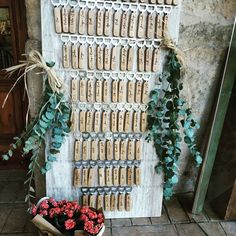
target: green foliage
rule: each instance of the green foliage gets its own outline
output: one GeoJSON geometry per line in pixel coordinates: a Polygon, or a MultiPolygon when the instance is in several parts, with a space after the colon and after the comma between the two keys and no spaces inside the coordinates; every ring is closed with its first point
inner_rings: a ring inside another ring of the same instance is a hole
{"type": "Polygon", "coordinates": [[[38,114],[30,124],[26,127],[26,131],[19,137],[14,138],[15,142],[11,146],[10,150],[2,156],[3,160],[9,160],[12,156],[14,150],[22,146],[23,148],[23,156],[28,154],[30,157],[30,163],[28,169],[28,178],[25,182],[29,187],[29,191],[27,195],[25,200],[30,202],[30,199],[34,197],[33,181],[34,177],[34,173],[36,168],[40,168],[42,174],[44,174],[51,169],[53,162],[57,160],[55,154],[59,153],[66,136],[70,131],[70,118],[71,110],[69,105],[66,101],[64,94],[60,93],[53,93],[53,92],[47,80],[45,82],[45,88],[43,94],[43,100],[38,114]],[[48,156],[44,166],[40,166],[38,162],[40,149],[45,143],[46,136],[50,140],[49,147],[49,156],[48,156]]]}
{"type": "Polygon", "coordinates": [[[154,89],[150,94],[151,99],[148,105],[148,125],[149,133],[147,139],[149,140],[153,140],[156,152],[160,160],[155,169],[158,174],[162,170],[164,174],[164,195],[165,199],[170,199],[173,194],[173,186],[178,183],[178,163],[181,153],[181,144],[182,140],[186,143],[193,157],[196,166],[200,166],[202,162],[202,158],[200,152],[198,152],[195,142],[195,131],[200,127],[194,119],[193,120],[191,109],[186,109],[185,106],[186,102],[180,97],[180,92],[183,88],[183,85],[180,80],[181,78],[181,66],[175,53],[176,52],[171,51],[168,56],[168,62],[162,76],[162,81],[167,83],[166,89],[158,90],[160,89],[154,89]]]}

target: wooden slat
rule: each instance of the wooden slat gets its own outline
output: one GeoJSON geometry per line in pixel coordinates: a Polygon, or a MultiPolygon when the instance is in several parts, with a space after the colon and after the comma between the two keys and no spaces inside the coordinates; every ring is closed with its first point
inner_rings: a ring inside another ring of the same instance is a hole
{"type": "Polygon", "coordinates": [[[200,174],[198,184],[196,189],[195,198],[193,206],[192,212],[196,214],[201,212],[203,208],[206,195],[211,174],[221,134],[228,106],[229,101],[235,78],[236,74],[235,60],[236,58],[236,40],[235,25],[234,27],[230,47],[227,58],[226,62],[226,66],[224,72],[219,94],[218,96],[216,110],[215,108],[213,123],[211,129],[209,138],[204,157],[204,160],[200,174]]]}
{"type": "Polygon", "coordinates": [[[185,236],[204,236],[206,235],[198,225],[193,223],[189,223],[191,224],[177,224],[176,227],[178,234],[178,235],[185,236]]]}
{"type": "Polygon", "coordinates": [[[219,223],[200,223],[199,225],[204,232],[208,235],[221,236],[226,236],[226,235],[223,229],[219,223]]]}

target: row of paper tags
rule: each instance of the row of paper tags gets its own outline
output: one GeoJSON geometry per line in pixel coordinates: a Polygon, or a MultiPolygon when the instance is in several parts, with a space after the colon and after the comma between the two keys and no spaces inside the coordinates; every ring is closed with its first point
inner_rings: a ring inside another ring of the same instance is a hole
{"type": "Polygon", "coordinates": [[[125,71],[132,71],[136,68],[138,72],[158,72],[160,60],[160,52],[159,48],[147,47],[131,47],[127,46],[119,47],[114,47],[102,45],[90,45],[82,44],[79,46],[75,44],[72,45],[68,44],[63,44],[63,67],[66,69],[70,68],[77,69],[84,69],[95,70],[93,69],[110,71],[108,70],[118,71],[116,70],[125,71]]]}
{"type": "Polygon", "coordinates": [[[120,160],[123,161],[127,160],[132,161],[132,160],[139,161],[141,160],[142,145],[141,140],[122,140],[116,139],[118,140],[99,140],[101,141],[95,140],[77,140],[75,141],[74,154],[74,160],[75,162],[92,160],[93,161],[109,161],[113,160],[118,161],[120,160]]]}
{"type": "Polygon", "coordinates": [[[72,121],[73,131],[76,132],[78,131],[83,132],[126,132],[126,133],[131,132],[137,133],[141,132],[145,132],[147,128],[147,113],[138,111],[139,112],[133,111],[110,111],[112,112],[106,111],[85,111],[81,110],[78,115],[78,113],[73,111],[71,123],[72,121]]]}
{"type": "Polygon", "coordinates": [[[86,8],[81,8],[78,12],[76,8],[61,7],[54,7],[55,25],[55,30],[57,34],[63,33],[67,33],[83,35],[96,36],[117,37],[146,39],[160,39],[167,33],[168,27],[168,14],[159,14],[154,10],[149,13],[145,11],[141,12],[141,11],[120,10],[116,11],[112,9],[108,10],[104,9],[100,9],[94,8],[90,9],[86,8]]]}
{"type": "Polygon", "coordinates": [[[83,205],[92,207],[98,209],[102,208],[106,211],[130,211],[132,206],[132,204],[131,193],[129,192],[125,193],[120,193],[96,194],[86,195],[82,195],[82,203],[83,205]]]}
{"type": "Polygon", "coordinates": [[[149,97],[149,81],[129,81],[119,80],[121,81],[115,80],[112,81],[108,80],[88,80],[82,79],[78,80],[73,78],[71,81],[71,94],[72,102],[78,102],[76,101],[93,103],[101,103],[103,102],[108,104],[112,102],[113,103],[136,103],[141,104],[139,103],[147,104],[149,97]]]}
{"type": "Polygon", "coordinates": [[[126,186],[141,185],[141,168],[136,166],[135,167],[131,166],[127,166],[129,167],[107,167],[89,168],[85,167],[81,168],[76,168],[74,171],[74,184],[73,182],[74,187],[93,187],[100,186],[98,187],[126,186]]]}

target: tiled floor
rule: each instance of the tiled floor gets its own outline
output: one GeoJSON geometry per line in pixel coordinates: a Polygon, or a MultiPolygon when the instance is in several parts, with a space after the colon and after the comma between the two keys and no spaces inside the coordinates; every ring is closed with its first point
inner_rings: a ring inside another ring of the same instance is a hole
{"type": "MultiPolygon", "coordinates": [[[[159,218],[144,218],[122,219],[106,220],[106,231],[104,236],[134,236],[138,235],[147,236],[200,236],[204,235],[213,236],[236,236],[236,222],[221,221],[207,205],[205,211],[199,215],[189,214],[190,198],[186,195],[177,197],[170,201],[165,203],[163,207],[163,215],[159,218]]],[[[30,217],[26,212],[27,207],[24,203],[25,191],[25,187],[23,183],[25,177],[24,173],[17,171],[8,172],[0,171],[0,236],[33,236],[37,235],[37,231],[30,222],[30,217]]]]}

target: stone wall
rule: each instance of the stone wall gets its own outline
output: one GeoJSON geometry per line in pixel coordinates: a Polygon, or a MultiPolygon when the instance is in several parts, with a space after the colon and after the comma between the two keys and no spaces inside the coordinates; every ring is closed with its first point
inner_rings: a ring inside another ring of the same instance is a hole
{"type": "MultiPolygon", "coordinates": [[[[234,20],[236,9],[236,0],[183,0],[182,2],[179,47],[185,53],[186,73],[184,80],[185,88],[182,96],[186,97],[195,114],[197,119],[201,123],[201,128],[198,133],[199,145],[201,145],[200,141],[204,135],[207,127],[207,124],[213,101],[215,96],[216,86],[221,76],[221,72],[223,67],[232,29],[232,25],[234,20]]],[[[40,1],[30,0],[26,0],[27,18],[29,40],[28,45],[32,45],[32,42],[40,41],[41,37],[40,22],[40,1]]],[[[176,189],[179,192],[188,191],[192,190],[194,186],[193,182],[197,172],[194,168],[190,168],[188,151],[184,151],[181,160],[181,165],[180,172],[181,180],[176,189]]],[[[34,113],[38,103],[41,86],[33,83],[31,85],[35,90],[32,100],[35,104],[32,103],[32,112],[34,113]]]]}

